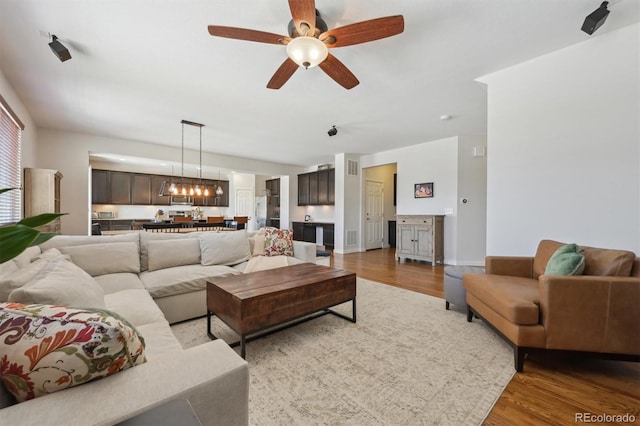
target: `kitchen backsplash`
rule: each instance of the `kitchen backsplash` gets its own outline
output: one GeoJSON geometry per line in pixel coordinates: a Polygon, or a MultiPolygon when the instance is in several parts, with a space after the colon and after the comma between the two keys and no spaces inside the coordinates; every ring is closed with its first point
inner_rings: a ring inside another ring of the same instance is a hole
{"type": "MultiPolygon", "coordinates": [[[[159,209],[162,209],[167,217],[169,211],[189,211],[196,208],[188,206],[158,206],[136,205],[92,205],[92,212],[113,212],[114,218],[131,219],[153,219],[159,209]]],[[[212,216],[223,216],[232,215],[230,208],[224,207],[199,207],[203,212],[203,217],[212,216]]]]}

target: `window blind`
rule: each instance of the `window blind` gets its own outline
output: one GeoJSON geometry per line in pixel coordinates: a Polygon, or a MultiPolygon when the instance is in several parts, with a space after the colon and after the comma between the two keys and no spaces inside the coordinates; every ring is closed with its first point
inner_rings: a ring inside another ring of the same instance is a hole
{"type": "MultiPolygon", "coordinates": [[[[24,126],[1,96],[0,97],[0,188],[21,188],[21,136],[24,126]]],[[[20,220],[22,215],[22,203],[21,190],[12,190],[4,193],[0,195],[0,225],[3,225],[16,222],[20,220]]]]}

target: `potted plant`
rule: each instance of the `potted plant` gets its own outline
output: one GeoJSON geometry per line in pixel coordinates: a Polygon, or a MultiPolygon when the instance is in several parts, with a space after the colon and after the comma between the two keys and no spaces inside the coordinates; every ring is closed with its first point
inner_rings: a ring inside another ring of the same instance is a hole
{"type": "MultiPolygon", "coordinates": [[[[35,228],[47,224],[63,215],[55,213],[45,213],[28,218],[25,218],[15,224],[0,226],[0,263],[3,263],[17,256],[30,246],[38,245],[53,237],[56,233],[49,233],[41,232],[35,228]]],[[[17,188],[0,188],[0,195],[6,192],[17,188]]]]}

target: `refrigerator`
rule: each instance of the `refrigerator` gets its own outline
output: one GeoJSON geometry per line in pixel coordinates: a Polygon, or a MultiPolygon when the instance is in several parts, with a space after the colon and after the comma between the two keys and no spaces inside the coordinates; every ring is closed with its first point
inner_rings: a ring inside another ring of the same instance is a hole
{"type": "Polygon", "coordinates": [[[255,202],[255,206],[256,212],[255,210],[256,225],[258,229],[265,227],[267,222],[267,213],[268,201],[267,196],[257,196],[255,202]]]}

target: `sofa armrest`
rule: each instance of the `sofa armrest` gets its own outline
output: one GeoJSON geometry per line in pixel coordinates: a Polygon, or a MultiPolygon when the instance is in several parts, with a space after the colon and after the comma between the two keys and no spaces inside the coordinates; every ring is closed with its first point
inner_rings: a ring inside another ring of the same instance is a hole
{"type": "Polygon", "coordinates": [[[533,257],[496,256],[487,256],[485,259],[485,273],[488,274],[512,276],[527,278],[533,278],[533,257]]]}
{"type": "Polygon", "coordinates": [[[248,365],[221,339],[181,351],[172,352],[135,367],[102,379],[4,408],[0,412],[0,425],[31,425],[60,424],[69,425],[111,425],[125,420],[174,399],[188,399],[202,424],[248,425],[248,365]]]}
{"type": "Polygon", "coordinates": [[[631,277],[589,276],[551,276],[543,275],[538,278],[540,289],[540,306],[542,321],[546,334],[547,348],[608,353],[633,354],[640,355],[640,290],[640,279],[631,277]]]}
{"type": "Polygon", "coordinates": [[[316,259],[316,244],[312,243],[294,240],[293,242],[294,256],[295,257],[305,262],[315,263],[316,259]]]}

